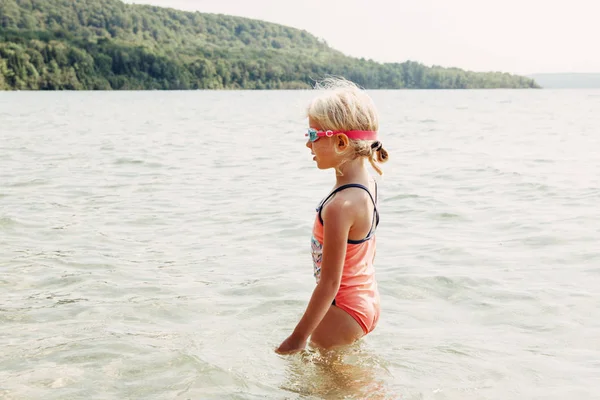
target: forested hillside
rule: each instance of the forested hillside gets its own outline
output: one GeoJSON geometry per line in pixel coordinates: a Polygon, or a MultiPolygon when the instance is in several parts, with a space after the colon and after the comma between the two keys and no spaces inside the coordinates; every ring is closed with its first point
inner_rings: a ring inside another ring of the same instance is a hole
{"type": "Polygon", "coordinates": [[[307,32],[271,23],[229,16],[187,12],[150,6],[125,4],[117,0],[0,0],[0,90],[38,90],[183,89],[263,89],[308,88],[314,80],[329,74],[341,75],[367,88],[537,88],[533,79],[501,73],[477,73],[438,67],[427,67],[416,62],[383,64],[346,56],[307,32]]]}

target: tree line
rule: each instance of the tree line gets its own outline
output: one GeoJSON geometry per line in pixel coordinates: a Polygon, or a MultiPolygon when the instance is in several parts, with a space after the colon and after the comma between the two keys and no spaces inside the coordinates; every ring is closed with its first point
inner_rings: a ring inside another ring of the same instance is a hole
{"type": "Polygon", "coordinates": [[[189,12],[143,5],[129,5],[116,0],[3,0],[0,4],[0,90],[131,90],[166,89],[176,90],[197,89],[290,89],[309,88],[315,80],[327,75],[341,75],[366,88],[379,89],[402,89],[535,88],[539,86],[531,79],[504,73],[477,73],[454,68],[430,67],[411,61],[400,63],[382,63],[349,57],[331,48],[323,41],[305,31],[270,23],[237,17],[189,12]]]}

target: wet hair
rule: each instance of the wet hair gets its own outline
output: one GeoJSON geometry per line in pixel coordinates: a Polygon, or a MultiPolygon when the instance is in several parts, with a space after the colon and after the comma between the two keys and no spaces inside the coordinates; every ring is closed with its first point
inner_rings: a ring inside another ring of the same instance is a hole
{"type": "MultiPolygon", "coordinates": [[[[340,77],[328,77],[316,83],[315,89],[322,91],[310,103],[307,109],[307,116],[319,125],[322,130],[343,131],[357,130],[374,131],[379,131],[379,120],[377,110],[371,97],[362,89],[352,82],[340,77]]],[[[388,153],[383,147],[381,141],[365,140],[350,140],[349,158],[366,157],[377,173],[382,176],[383,172],[379,164],[388,161],[388,153]]]]}

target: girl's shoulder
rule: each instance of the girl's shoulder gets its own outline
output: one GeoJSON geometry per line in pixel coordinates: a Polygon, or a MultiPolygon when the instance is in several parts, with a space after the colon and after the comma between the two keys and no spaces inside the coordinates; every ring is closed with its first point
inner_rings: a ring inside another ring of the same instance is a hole
{"type": "Polygon", "coordinates": [[[362,214],[366,208],[372,208],[376,201],[369,188],[363,185],[355,184],[355,185],[344,187],[328,197],[323,203],[322,208],[323,215],[327,214],[327,211],[347,213],[348,218],[358,214],[362,214]]]}

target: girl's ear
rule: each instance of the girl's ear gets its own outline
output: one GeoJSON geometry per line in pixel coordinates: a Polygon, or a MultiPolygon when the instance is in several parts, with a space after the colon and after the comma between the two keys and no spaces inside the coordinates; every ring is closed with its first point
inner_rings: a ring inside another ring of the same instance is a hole
{"type": "Polygon", "coordinates": [[[337,146],[339,150],[343,151],[347,149],[349,145],[349,141],[348,137],[344,134],[341,134],[337,135],[337,146]]]}

